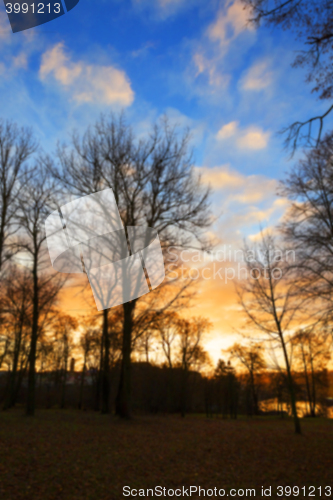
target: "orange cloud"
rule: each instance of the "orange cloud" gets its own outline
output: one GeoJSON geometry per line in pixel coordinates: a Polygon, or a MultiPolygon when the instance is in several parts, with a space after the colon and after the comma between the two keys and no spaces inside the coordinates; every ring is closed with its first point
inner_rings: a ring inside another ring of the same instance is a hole
{"type": "Polygon", "coordinates": [[[118,104],[122,106],[127,106],[131,105],[134,99],[134,93],[125,72],[112,66],[102,66],[91,64],[87,64],[83,61],[73,62],[65,52],[63,43],[59,43],[43,54],[39,73],[41,80],[45,81],[50,77],[71,93],[73,99],[78,102],[95,102],[109,104],[118,104]]]}
{"type": "Polygon", "coordinates": [[[235,2],[228,6],[227,10],[224,9],[220,11],[216,20],[208,29],[208,34],[211,40],[217,41],[222,45],[227,44],[238,36],[243,31],[249,28],[247,21],[248,21],[248,14],[245,10],[244,7],[240,1],[236,0],[235,2]]]}
{"type": "Polygon", "coordinates": [[[267,147],[270,136],[270,132],[265,132],[259,127],[252,125],[244,129],[238,129],[238,121],[232,121],[222,126],[218,132],[216,136],[217,140],[221,140],[220,141],[234,137],[237,145],[239,149],[263,149],[267,147]]]}

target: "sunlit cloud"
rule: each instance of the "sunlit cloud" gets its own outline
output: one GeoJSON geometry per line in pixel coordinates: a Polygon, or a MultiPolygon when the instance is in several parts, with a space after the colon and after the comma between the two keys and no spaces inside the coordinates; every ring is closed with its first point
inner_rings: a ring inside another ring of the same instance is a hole
{"type": "MultiPolygon", "coordinates": [[[[214,93],[219,92],[227,87],[231,80],[231,75],[227,65],[225,63],[225,56],[235,47],[236,39],[243,33],[249,32],[253,29],[247,24],[248,14],[240,0],[233,2],[227,1],[218,11],[215,19],[206,29],[204,34],[196,44],[192,56],[192,65],[194,68],[194,78],[196,79],[200,76],[205,76],[207,80],[202,82],[206,87],[206,92],[214,93]]],[[[238,47],[238,54],[244,48],[238,47]]],[[[245,45],[244,50],[248,50],[248,44],[245,45]]]]}
{"type": "Polygon", "coordinates": [[[246,73],[241,80],[240,85],[242,89],[246,90],[255,91],[259,91],[264,89],[271,85],[273,78],[273,73],[270,69],[267,61],[254,64],[246,73]]]}
{"type": "Polygon", "coordinates": [[[241,129],[237,126],[239,125],[237,121],[232,121],[222,126],[218,132],[216,136],[217,140],[223,141],[234,137],[236,142],[236,144],[239,149],[252,149],[254,150],[263,149],[267,147],[270,136],[270,132],[264,132],[261,128],[254,125],[248,127],[244,129],[241,129]]]}
{"type": "Polygon", "coordinates": [[[134,99],[134,94],[129,80],[124,71],[118,69],[112,66],[103,66],[85,63],[84,61],[73,62],[70,57],[65,52],[64,44],[60,43],[43,53],[39,74],[42,81],[46,82],[51,79],[59,84],[72,95],[73,100],[80,103],[87,102],[102,103],[110,105],[115,104],[122,106],[127,106],[131,105],[134,99]]]}
{"type": "Polygon", "coordinates": [[[216,41],[222,46],[229,43],[233,40],[243,31],[250,28],[248,21],[248,12],[244,9],[244,5],[238,0],[233,3],[228,5],[227,9],[224,8],[219,11],[217,18],[208,28],[208,35],[211,40],[216,41]]]}
{"type": "Polygon", "coordinates": [[[219,131],[216,138],[221,140],[229,138],[235,135],[237,131],[238,126],[238,122],[236,121],[232,121],[222,127],[219,131]]]}
{"type": "Polygon", "coordinates": [[[278,183],[276,179],[271,179],[262,175],[245,175],[233,169],[232,170],[228,164],[211,168],[205,167],[198,167],[197,169],[200,173],[204,182],[211,185],[214,190],[225,191],[227,194],[227,199],[241,203],[248,204],[258,203],[264,200],[271,199],[276,193],[278,183]]]}
{"type": "Polygon", "coordinates": [[[259,149],[263,149],[267,147],[270,135],[270,132],[264,132],[261,128],[254,126],[250,126],[237,140],[237,144],[240,149],[252,149],[256,150],[259,149]]]}

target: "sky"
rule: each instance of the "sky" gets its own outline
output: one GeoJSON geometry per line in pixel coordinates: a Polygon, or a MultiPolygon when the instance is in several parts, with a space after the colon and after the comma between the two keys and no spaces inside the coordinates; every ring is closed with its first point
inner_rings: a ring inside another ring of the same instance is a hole
{"type": "MultiPolygon", "coordinates": [[[[79,4],[65,15],[47,24],[18,33],[12,34],[3,3],[0,4],[0,117],[33,127],[43,149],[52,152],[58,141],[67,141],[73,129],[82,132],[103,113],[125,111],[128,120],[138,135],[148,133],[152,124],[166,113],[172,123],[191,129],[195,168],[212,187],[212,208],[216,219],[211,230],[219,243],[219,248],[241,246],[243,238],[256,239],[261,228],[272,228],[286,212],[287,200],[276,197],[277,184],[296,160],[285,151],[279,130],[296,120],[306,119],[325,110],[325,103],[319,102],[305,81],[305,70],[290,67],[301,46],[292,33],[263,27],[256,31],[247,21],[250,15],[239,1],[189,0],[80,0],[79,4]]],[[[215,362],[220,356],[221,350],[234,341],[240,315],[232,281],[216,279],[200,283],[195,312],[212,319],[214,327],[206,346],[215,362]]],[[[76,310],[72,303],[67,311],[76,310]]]]}

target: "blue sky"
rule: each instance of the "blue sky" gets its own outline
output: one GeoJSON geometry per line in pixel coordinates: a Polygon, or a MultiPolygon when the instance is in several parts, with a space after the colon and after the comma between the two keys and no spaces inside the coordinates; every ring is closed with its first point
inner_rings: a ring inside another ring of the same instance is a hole
{"type": "Polygon", "coordinates": [[[283,140],[277,133],[281,128],[298,119],[305,119],[325,109],[326,104],[318,101],[305,81],[305,70],[290,68],[296,52],[302,48],[292,33],[262,28],[255,30],[247,23],[248,15],[240,1],[166,0],[80,0],[79,4],[69,13],[47,24],[16,34],[11,33],[4,6],[0,3],[0,66],[1,116],[25,125],[32,125],[44,149],[52,151],[58,140],[66,140],[73,128],[82,131],[96,120],[101,112],[126,110],[128,118],[139,134],[145,134],[153,122],[166,112],[171,121],[192,130],[195,166],[214,187],[213,208],[219,218],[213,229],[222,241],[237,244],[244,235],[254,237],[260,225],[271,227],[283,214],[286,204],[275,197],[276,183],[292,165],[283,149],[283,140]]]}
{"type": "MultiPolygon", "coordinates": [[[[326,109],[326,104],[318,101],[305,81],[305,70],[290,67],[297,50],[302,48],[292,33],[262,28],[255,30],[246,24],[248,15],[239,1],[195,0],[80,0],[78,6],[62,17],[42,26],[15,34],[11,32],[4,5],[0,2],[0,116],[34,128],[43,148],[52,152],[58,140],[66,140],[74,127],[81,132],[103,112],[124,110],[138,135],[147,133],[152,123],[166,112],[172,122],[192,129],[195,167],[213,187],[213,209],[217,219],[211,231],[221,244],[240,245],[244,236],[256,240],[260,226],[270,228],[280,220],[287,207],[287,201],[276,197],[277,182],[294,162],[283,149],[283,140],[276,132],[297,119],[304,120],[326,109]]],[[[235,297],[224,283],[206,284],[201,293],[201,314],[211,316],[216,330],[231,334],[236,308],[235,297]]],[[[214,343],[210,349],[221,352],[214,343]]]]}

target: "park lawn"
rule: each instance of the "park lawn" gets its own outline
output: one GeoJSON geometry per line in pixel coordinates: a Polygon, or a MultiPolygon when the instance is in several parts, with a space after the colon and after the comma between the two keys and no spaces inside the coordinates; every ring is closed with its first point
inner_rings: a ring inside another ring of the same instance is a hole
{"type": "MultiPolygon", "coordinates": [[[[187,416],[184,420],[177,416],[138,416],[129,421],[121,421],[113,417],[96,413],[65,410],[39,410],[34,418],[24,417],[21,409],[0,413],[0,500],[34,499],[39,500],[109,500],[125,498],[122,493],[123,486],[127,485],[133,488],[152,488],[158,485],[173,489],[184,486],[200,486],[204,488],[255,488],[259,498],[261,486],[272,486],[274,491],[277,485],[304,486],[333,486],[333,420],[302,420],[303,436],[294,435],[292,421],[288,419],[243,419],[238,421],[217,419],[206,419],[201,416],[187,416]]],[[[273,492],[272,498],[278,498],[273,492]]]]}

